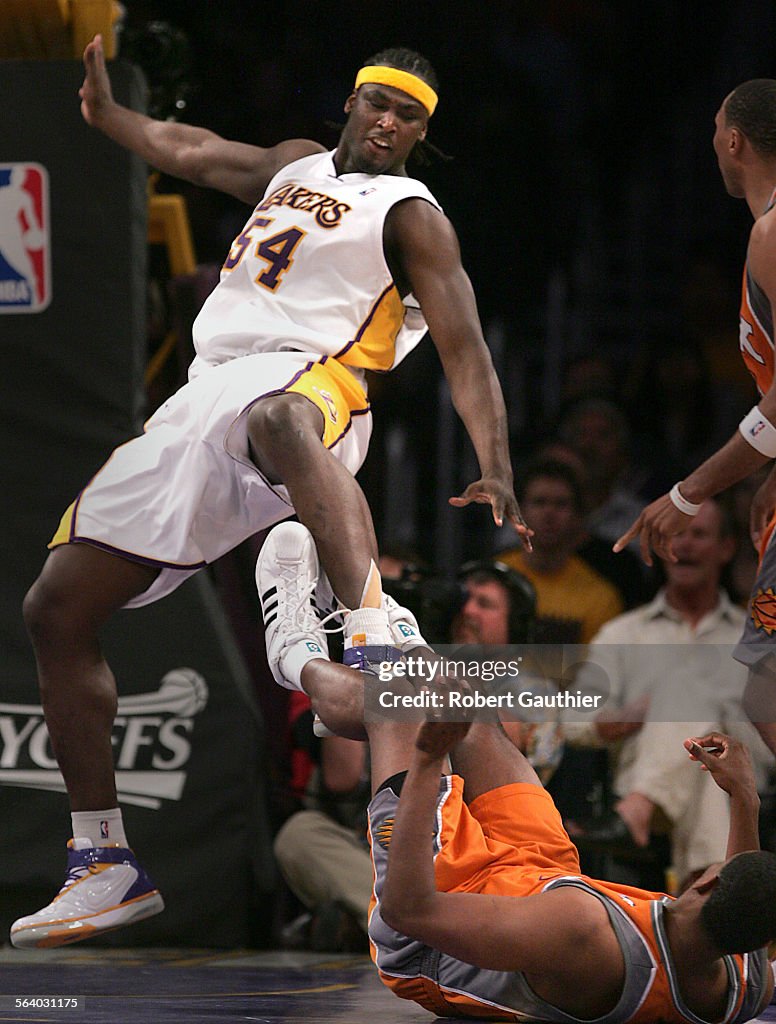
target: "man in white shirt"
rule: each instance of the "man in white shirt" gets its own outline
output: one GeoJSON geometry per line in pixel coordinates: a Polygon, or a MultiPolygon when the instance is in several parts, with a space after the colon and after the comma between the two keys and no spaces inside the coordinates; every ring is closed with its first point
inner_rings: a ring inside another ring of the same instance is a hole
{"type": "Polygon", "coordinates": [[[719,586],[721,573],[733,555],[735,544],[720,506],[710,499],[674,542],[677,562],[665,561],[667,583],[653,601],[607,622],[594,639],[590,659],[576,679],[579,690],[608,694],[602,710],[592,719],[567,711],[565,729],[568,743],[593,746],[609,745],[617,754],[612,788],[618,798],[612,818],[601,828],[587,834],[594,838],[612,838],[647,846],[656,810],[660,810],[671,825],[672,862],[680,883],[685,883],[725,853],[725,826],[729,816],[727,799],[707,774],[688,771],[685,759],[675,751],[685,737],[724,727],[750,746],[761,784],[772,758],[740,707],[747,671],[729,656],[740,634],[745,615],[719,586]]]}

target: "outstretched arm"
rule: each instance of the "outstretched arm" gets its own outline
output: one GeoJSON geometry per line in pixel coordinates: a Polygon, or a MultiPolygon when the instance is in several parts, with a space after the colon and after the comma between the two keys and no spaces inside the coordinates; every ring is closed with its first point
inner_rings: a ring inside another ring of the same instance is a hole
{"type": "Polygon", "coordinates": [[[530,532],[523,519],[514,495],[505,406],[501,389],[482,333],[471,283],[462,266],[457,238],[450,222],[438,209],[421,199],[410,199],[392,208],[387,224],[387,241],[390,249],[396,252],[404,275],[419,302],[441,360],[450,387],[453,403],[465,426],[474,446],[482,477],[467,488],[461,496],[449,499],[453,505],[462,506],[473,502],[490,503],[497,525],[506,517],[516,529],[526,545],[530,546],[530,532]]]}
{"type": "MultiPolygon", "coordinates": [[[[737,431],[727,444],[680,483],[681,496],[693,504],[699,504],[745,478],[769,461],[745,441],[737,431]]],[[[692,518],[679,510],[666,493],[647,506],[625,534],[614,545],[614,552],[622,551],[634,537],[640,537],[640,550],[643,561],[648,565],[653,565],[652,552],[663,558],[676,561],[671,539],[690,525],[692,518]]],[[[772,388],[759,403],[760,411],[776,425],[776,389],[772,388]]]]}
{"type": "Polygon", "coordinates": [[[692,737],[685,740],[684,745],[692,759],[701,763],[703,769],[710,772],[716,784],[730,795],[730,824],[726,857],[731,857],[738,853],[759,850],[759,814],[760,802],[750,755],[744,744],[722,733],[714,733],[701,737],[692,737]]]}
{"type": "Polygon", "coordinates": [[[220,190],[253,205],[261,198],[270,180],[283,166],[303,156],[323,151],[323,147],[310,140],[288,140],[270,149],[229,141],[205,129],[173,122],[156,120],[118,104],[113,97],[107,72],[101,36],[97,35],[86,47],[84,53],[85,79],[80,91],[82,114],[87,123],[99,129],[119,144],[136,153],[157,169],[195,184],[220,190]]]}
{"type": "MultiPolygon", "coordinates": [[[[694,504],[699,504],[748,476],[768,462],[769,458],[759,452],[737,430],[733,437],[719,450],[680,483],[681,497],[694,504]]],[[[672,546],[672,537],[690,524],[690,517],[677,509],[668,495],[664,495],[646,507],[630,528],[614,545],[614,551],[622,551],[634,537],[640,536],[641,555],[646,564],[652,565],[652,551],[661,557],[676,561],[672,546]]],[[[751,234],[747,259],[750,271],[769,300],[773,317],[776,310],[776,217],[767,214],[756,221],[751,234]]],[[[776,428],[776,378],[757,406],[763,417],[776,428]]],[[[758,505],[757,519],[751,525],[753,537],[760,537],[765,526],[764,515],[774,506],[770,491],[758,505]]]]}

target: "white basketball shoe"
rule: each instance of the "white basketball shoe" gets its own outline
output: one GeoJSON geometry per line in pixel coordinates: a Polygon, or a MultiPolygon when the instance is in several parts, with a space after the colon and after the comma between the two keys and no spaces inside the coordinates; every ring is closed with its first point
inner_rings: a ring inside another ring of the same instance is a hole
{"type": "Polygon", "coordinates": [[[11,926],[10,937],[12,944],[19,948],[52,948],[80,941],[136,922],[161,912],[164,908],[163,898],[130,849],[117,847],[94,847],[89,839],[77,838],[68,841],[68,873],[64,884],[52,902],[36,913],[19,919],[11,926]]]}
{"type": "Polygon", "coordinates": [[[301,523],[283,521],[268,534],[259,554],[256,569],[256,581],[264,624],[267,658],[273,677],[278,684],[288,689],[302,690],[299,675],[304,664],[313,658],[329,658],[326,636],[317,608],[315,593],[319,578],[320,569],[317,551],[311,534],[301,523]]]}

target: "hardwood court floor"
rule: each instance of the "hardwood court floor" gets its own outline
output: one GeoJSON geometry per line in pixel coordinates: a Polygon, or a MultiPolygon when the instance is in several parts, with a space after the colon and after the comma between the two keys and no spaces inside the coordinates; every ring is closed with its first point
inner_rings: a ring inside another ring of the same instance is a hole
{"type": "Polygon", "coordinates": [[[230,1024],[249,1021],[270,1024],[315,1024],[335,1021],[344,1024],[411,1024],[434,1021],[433,1016],[413,1004],[397,999],[381,985],[369,957],[276,952],[149,949],[107,949],[76,947],[47,951],[19,951],[6,946],[0,949],[0,1022],[20,1021],[62,1024],[230,1024]],[[14,1008],[15,996],[78,997],[83,1001],[79,1009],[14,1008]]]}

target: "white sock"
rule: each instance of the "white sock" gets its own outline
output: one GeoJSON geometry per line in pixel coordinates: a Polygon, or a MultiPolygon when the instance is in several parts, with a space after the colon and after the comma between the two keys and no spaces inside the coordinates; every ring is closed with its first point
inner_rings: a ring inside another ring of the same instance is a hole
{"type": "Polygon", "coordinates": [[[313,650],[312,646],[314,642],[311,640],[303,640],[286,649],[283,653],[280,660],[280,667],[283,677],[297,689],[304,692],[301,680],[301,673],[306,664],[312,660],[319,659],[330,660],[328,652],[321,649],[316,643],[313,650]]]}
{"type": "Polygon", "coordinates": [[[345,617],[344,626],[345,639],[344,644],[345,649],[357,646],[390,646],[393,642],[392,635],[390,630],[388,613],[384,608],[362,607],[349,612],[345,617]]]}
{"type": "Polygon", "coordinates": [[[116,807],[109,809],[71,813],[72,826],[74,838],[88,838],[94,846],[116,846],[124,848],[128,846],[124,828],[121,809],[116,807]]]}

